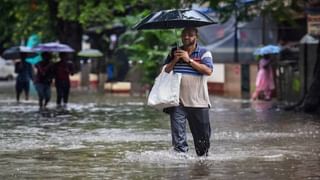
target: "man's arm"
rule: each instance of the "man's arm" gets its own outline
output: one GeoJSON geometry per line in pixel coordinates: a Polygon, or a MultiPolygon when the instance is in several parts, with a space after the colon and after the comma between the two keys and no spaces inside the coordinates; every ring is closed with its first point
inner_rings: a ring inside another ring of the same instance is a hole
{"type": "Polygon", "coordinates": [[[207,66],[208,65],[197,63],[199,62],[194,61],[191,59],[189,59],[188,63],[187,61],[188,64],[199,72],[205,75],[206,75],[210,76],[212,73],[212,69],[207,66]]]}
{"type": "Polygon", "coordinates": [[[209,67],[207,65],[196,62],[190,58],[187,52],[188,51],[181,50],[177,50],[175,54],[175,57],[179,57],[180,58],[185,62],[187,63],[193,68],[199,72],[205,75],[211,75],[212,73],[212,69],[209,67]]]}
{"type": "Polygon", "coordinates": [[[179,59],[175,57],[169,62],[171,63],[166,64],[165,71],[165,72],[170,73],[173,69],[175,65],[179,60],[179,59]]]}
{"type": "Polygon", "coordinates": [[[172,49],[170,54],[168,56],[166,60],[165,67],[165,72],[170,73],[173,69],[175,65],[179,60],[180,59],[176,56],[174,54],[176,50],[177,49],[172,49]]]}

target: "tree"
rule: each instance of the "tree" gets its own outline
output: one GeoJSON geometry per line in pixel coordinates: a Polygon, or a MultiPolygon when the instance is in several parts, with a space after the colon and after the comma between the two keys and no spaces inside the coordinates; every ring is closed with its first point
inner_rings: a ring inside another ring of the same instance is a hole
{"type": "MultiPolygon", "coordinates": [[[[128,55],[130,60],[137,63],[141,66],[144,71],[143,78],[141,79],[142,83],[152,84],[160,69],[173,44],[174,44],[180,39],[176,32],[179,32],[179,30],[176,31],[172,30],[155,30],[137,31],[129,30],[120,37],[120,48],[125,50],[128,55]]],[[[153,11],[158,11],[164,9],[169,9],[173,7],[177,7],[177,8],[181,6],[186,7],[191,5],[191,1],[187,1],[183,2],[172,0],[174,1],[166,1],[156,0],[150,2],[146,4],[149,8],[136,15],[128,15],[120,20],[128,27],[132,27],[142,19],[153,11]]]]}
{"type": "Polygon", "coordinates": [[[1,49],[10,47],[11,46],[19,44],[24,41],[32,34],[36,34],[40,35],[44,39],[50,39],[53,35],[52,27],[50,29],[50,23],[48,10],[48,6],[46,6],[46,1],[39,1],[31,0],[33,1],[25,0],[0,0],[0,7],[2,14],[0,18],[1,22],[0,31],[2,35],[0,39],[1,45],[0,43],[1,49]]]}
{"type": "Polygon", "coordinates": [[[9,47],[12,45],[8,42],[10,42],[12,34],[14,28],[14,24],[13,22],[15,22],[17,21],[14,15],[15,14],[10,13],[10,10],[13,8],[14,4],[12,1],[7,1],[1,0],[0,3],[1,4],[0,8],[0,12],[5,15],[0,16],[0,35],[1,33],[0,40],[0,47],[1,45],[0,52],[1,52],[5,49],[3,48],[9,47]],[[7,22],[11,22],[13,23],[9,23],[7,22]]]}
{"type": "Polygon", "coordinates": [[[124,16],[130,11],[126,12],[133,4],[137,3],[137,0],[130,1],[126,0],[111,1],[105,0],[97,1],[99,0],[73,0],[75,1],[61,0],[58,1],[54,0],[0,0],[2,16],[0,17],[2,25],[0,31],[3,35],[0,41],[11,44],[18,44],[32,34],[36,33],[40,35],[44,41],[58,40],[62,42],[67,42],[78,50],[81,43],[76,39],[82,36],[82,29],[86,29],[93,26],[100,25],[111,26],[118,16],[124,16]]]}
{"type": "MultiPolygon", "coordinates": [[[[113,24],[122,24],[127,25],[129,30],[134,23],[138,22],[139,18],[132,19],[144,9],[148,9],[152,11],[156,11],[161,9],[172,8],[173,6],[178,7],[181,2],[178,0],[165,1],[159,0],[119,0],[115,1],[103,0],[73,0],[75,1],[63,0],[0,0],[2,16],[0,18],[2,25],[0,28],[2,35],[0,38],[1,46],[0,50],[18,44],[27,39],[30,35],[35,33],[41,36],[42,42],[54,41],[58,40],[63,43],[70,44],[75,50],[80,50],[81,46],[82,36],[89,28],[96,27],[103,27],[102,29],[112,28],[113,24]],[[130,24],[126,22],[131,21],[130,24]]],[[[160,32],[148,32],[144,42],[140,44],[147,53],[136,52],[142,56],[137,58],[132,47],[140,45],[134,44],[129,48],[131,59],[137,59],[144,60],[146,69],[151,69],[156,66],[154,63],[162,60],[165,55],[159,56],[159,50],[164,47],[172,43],[172,39],[169,39],[168,42],[161,41],[167,38],[159,38],[158,35],[164,34],[160,32]],[[157,46],[148,41],[160,40],[162,44],[157,46]],[[150,54],[146,58],[145,54],[150,54]]],[[[104,52],[108,52],[108,36],[104,35],[105,32],[97,30],[96,32],[99,36],[100,42],[98,47],[104,52]]],[[[143,36],[145,32],[137,32],[137,35],[143,36]]],[[[129,31],[126,35],[131,34],[136,34],[129,31]]],[[[164,35],[167,37],[173,37],[169,35],[164,35]]],[[[155,74],[148,70],[150,74],[155,74]]]]}
{"type": "Polygon", "coordinates": [[[152,84],[159,71],[160,68],[164,62],[165,57],[167,56],[173,43],[177,42],[178,38],[174,32],[169,30],[149,30],[147,31],[129,31],[121,37],[120,42],[122,44],[121,48],[125,49],[128,55],[130,60],[137,63],[141,63],[141,65],[144,70],[144,75],[142,81],[144,83],[152,84]]]}

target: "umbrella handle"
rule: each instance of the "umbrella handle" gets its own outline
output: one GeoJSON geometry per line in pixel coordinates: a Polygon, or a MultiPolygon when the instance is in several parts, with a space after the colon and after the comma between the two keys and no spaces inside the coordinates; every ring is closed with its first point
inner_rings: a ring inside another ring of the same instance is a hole
{"type": "Polygon", "coordinates": [[[179,18],[182,19],[183,17],[183,16],[179,10],[178,12],[179,18]]]}

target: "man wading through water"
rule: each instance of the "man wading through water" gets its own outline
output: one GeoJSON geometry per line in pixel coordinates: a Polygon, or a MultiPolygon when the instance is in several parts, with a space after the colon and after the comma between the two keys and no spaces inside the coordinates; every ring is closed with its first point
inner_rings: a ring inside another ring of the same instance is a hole
{"type": "Polygon", "coordinates": [[[164,110],[166,112],[170,114],[172,138],[172,142],[175,152],[187,152],[189,148],[188,147],[186,133],[186,120],[188,120],[189,125],[194,141],[195,149],[198,156],[208,156],[208,151],[210,147],[210,143],[211,129],[209,119],[209,109],[211,105],[209,99],[207,83],[207,77],[212,74],[213,68],[213,62],[211,52],[197,44],[198,32],[197,28],[186,28],[182,30],[181,38],[183,45],[180,47],[173,49],[165,61],[165,71],[169,73],[172,69],[176,73],[182,73],[182,76],[180,88],[180,105],[176,107],[171,107],[164,110]]]}

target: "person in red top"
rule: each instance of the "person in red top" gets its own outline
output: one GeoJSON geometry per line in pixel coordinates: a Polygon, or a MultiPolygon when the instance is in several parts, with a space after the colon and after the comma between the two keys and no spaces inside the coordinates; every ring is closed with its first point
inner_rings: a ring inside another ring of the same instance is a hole
{"type": "Polygon", "coordinates": [[[53,68],[51,60],[52,56],[50,52],[43,52],[42,55],[41,54],[43,60],[38,63],[35,65],[36,69],[36,75],[34,81],[36,89],[38,93],[39,101],[39,110],[41,111],[46,110],[46,107],[50,100],[51,94],[50,87],[52,82],[53,76],[53,68]]]}
{"type": "Polygon", "coordinates": [[[57,94],[56,105],[57,103],[57,108],[62,108],[60,107],[66,108],[67,106],[70,90],[70,80],[69,75],[71,74],[72,76],[73,72],[73,66],[72,62],[68,60],[68,54],[63,52],[59,54],[60,59],[61,60],[54,65],[54,70],[55,78],[54,76],[55,81],[55,85],[57,94]],[[62,102],[63,100],[63,105],[61,104],[62,102]]]}

